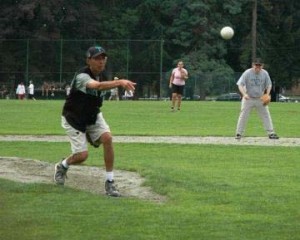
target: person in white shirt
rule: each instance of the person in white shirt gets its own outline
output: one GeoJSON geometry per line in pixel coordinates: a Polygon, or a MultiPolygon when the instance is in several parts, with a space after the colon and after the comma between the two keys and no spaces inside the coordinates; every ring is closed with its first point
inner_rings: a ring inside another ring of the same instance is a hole
{"type": "Polygon", "coordinates": [[[22,81],[20,84],[18,84],[16,91],[16,93],[18,97],[19,100],[23,100],[25,97],[26,92],[25,87],[22,81]]]}
{"type": "MultiPolygon", "coordinates": [[[[118,89],[116,86],[116,88],[112,88],[110,91],[110,95],[109,100],[117,100],[118,102],[119,98],[118,89]]],[[[114,80],[119,80],[119,79],[118,77],[114,77],[114,80]]]]}
{"type": "Polygon", "coordinates": [[[34,85],[32,81],[29,82],[28,90],[29,94],[28,93],[28,98],[32,100],[36,100],[34,97],[34,85]]]}
{"type": "Polygon", "coordinates": [[[69,84],[68,85],[67,84],[65,88],[66,94],[66,96],[69,96],[70,95],[71,87],[69,84]]]}
{"type": "Polygon", "coordinates": [[[133,91],[131,90],[126,90],[124,95],[124,99],[127,100],[132,100],[134,95],[133,91]]]}

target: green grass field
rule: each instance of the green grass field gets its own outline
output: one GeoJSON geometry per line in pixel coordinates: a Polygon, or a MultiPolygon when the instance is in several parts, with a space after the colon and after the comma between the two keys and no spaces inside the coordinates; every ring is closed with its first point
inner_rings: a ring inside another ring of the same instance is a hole
{"type": "MultiPolygon", "coordinates": [[[[156,101],[126,101],[112,102],[106,101],[102,109],[114,135],[139,135],[148,136],[152,135],[169,136],[179,135],[182,136],[234,136],[235,130],[240,108],[240,102],[199,102],[187,101],[183,103],[181,112],[170,113],[170,102],[156,101]]],[[[64,132],[60,125],[60,118],[63,101],[28,101],[4,100],[0,102],[0,119],[1,125],[0,130],[0,134],[13,134],[64,135],[64,132]]],[[[285,137],[298,137],[300,132],[300,125],[298,124],[300,112],[299,104],[295,103],[271,103],[270,108],[271,113],[275,127],[279,135],[285,137]]],[[[255,111],[251,114],[246,131],[246,136],[265,136],[261,121],[255,111]]]]}
{"type": "MultiPolygon", "coordinates": [[[[95,239],[206,239],[273,239],[300,239],[300,190],[299,159],[300,147],[271,147],[247,146],[156,144],[134,143],[115,143],[116,161],[115,168],[137,172],[146,179],[145,184],[158,193],[166,196],[168,200],[164,203],[157,203],[129,198],[112,198],[46,184],[26,184],[0,179],[0,239],[95,239]]],[[[207,102],[184,102],[181,113],[170,113],[169,102],[124,102],[104,102],[103,112],[115,135],[216,136],[233,136],[240,106],[239,103],[207,102]]],[[[63,101],[49,101],[23,102],[2,100],[0,104],[0,134],[65,135],[60,126],[60,113],[63,101]]],[[[0,142],[1,156],[14,156],[41,160],[52,163],[69,153],[69,143],[28,142],[19,141],[17,142],[0,142]]],[[[300,110],[299,105],[294,103],[271,103],[271,112],[278,134],[282,137],[299,137],[300,128],[297,122],[300,110]]],[[[247,136],[265,136],[261,122],[253,112],[247,128],[247,136]]],[[[102,149],[91,149],[87,165],[103,167],[102,149]]]]}

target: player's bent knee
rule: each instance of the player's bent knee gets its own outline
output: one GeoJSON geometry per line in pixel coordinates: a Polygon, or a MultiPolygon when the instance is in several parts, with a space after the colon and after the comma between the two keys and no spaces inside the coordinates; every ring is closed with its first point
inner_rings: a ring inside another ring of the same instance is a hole
{"type": "Polygon", "coordinates": [[[102,134],[101,138],[101,142],[104,144],[111,144],[112,142],[112,135],[109,133],[105,133],[103,134],[102,134]]]}

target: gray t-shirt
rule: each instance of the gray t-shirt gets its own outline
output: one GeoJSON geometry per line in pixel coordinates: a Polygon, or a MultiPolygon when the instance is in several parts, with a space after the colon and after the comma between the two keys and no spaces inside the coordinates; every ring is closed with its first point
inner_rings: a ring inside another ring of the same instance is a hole
{"type": "Polygon", "coordinates": [[[93,80],[87,73],[81,73],[76,76],[76,89],[77,89],[85,93],[91,94],[92,95],[97,96],[97,90],[87,89],[86,87],[87,83],[93,80]]]}
{"type": "Polygon", "coordinates": [[[251,68],[246,70],[239,79],[236,85],[240,85],[244,87],[246,92],[248,96],[253,98],[257,98],[261,97],[264,93],[264,92],[268,87],[272,86],[272,83],[269,75],[267,71],[263,69],[261,69],[261,71],[257,73],[251,68]]]}
{"type": "MultiPolygon", "coordinates": [[[[94,89],[92,89],[86,88],[87,83],[94,80],[87,73],[81,73],[76,76],[76,89],[85,93],[88,94],[95,96],[98,96],[98,90],[94,89]]],[[[106,93],[106,91],[101,91],[101,95],[99,96],[103,97],[106,93]]],[[[96,78],[95,80],[99,80],[99,76],[94,77],[96,78]]]]}

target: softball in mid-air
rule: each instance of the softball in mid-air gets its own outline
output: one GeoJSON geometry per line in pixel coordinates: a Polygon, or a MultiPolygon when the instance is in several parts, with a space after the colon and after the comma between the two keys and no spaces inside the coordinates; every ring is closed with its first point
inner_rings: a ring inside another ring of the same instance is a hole
{"type": "Polygon", "coordinates": [[[228,40],[232,38],[234,34],[234,31],[231,27],[227,26],[225,27],[223,27],[220,32],[222,38],[226,40],[228,40]]]}

